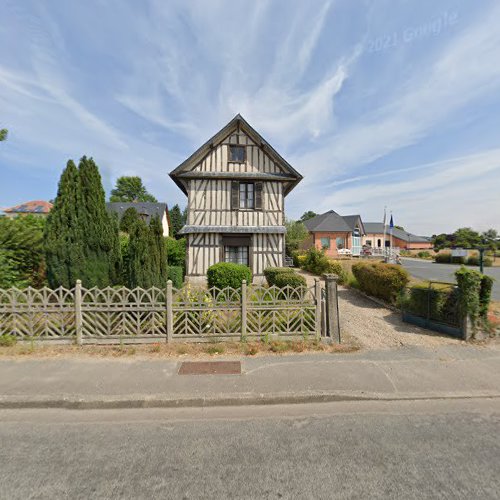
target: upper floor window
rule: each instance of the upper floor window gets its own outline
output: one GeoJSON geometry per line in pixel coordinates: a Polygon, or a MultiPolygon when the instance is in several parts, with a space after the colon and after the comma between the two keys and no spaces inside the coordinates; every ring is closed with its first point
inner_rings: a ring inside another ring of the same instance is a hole
{"type": "Polygon", "coordinates": [[[255,207],[254,188],[254,183],[240,183],[239,186],[240,191],[239,192],[239,208],[246,209],[252,209],[255,207]]]}
{"type": "Polygon", "coordinates": [[[247,182],[231,181],[231,210],[262,210],[263,190],[263,183],[258,181],[252,182],[247,182]]]}
{"type": "Polygon", "coordinates": [[[246,160],[246,150],[245,146],[235,145],[230,145],[229,148],[229,162],[244,163],[246,160]]]}

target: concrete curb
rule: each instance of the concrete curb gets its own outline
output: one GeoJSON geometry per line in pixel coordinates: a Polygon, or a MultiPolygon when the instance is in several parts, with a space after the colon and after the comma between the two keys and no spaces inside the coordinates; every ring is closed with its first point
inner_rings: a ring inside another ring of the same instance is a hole
{"type": "Polygon", "coordinates": [[[186,397],[170,398],[162,396],[100,397],[67,397],[55,398],[50,396],[42,397],[6,396],[0,398],[0,409],[77,409],[81,410],[100,409],[172,408],[234,406],[273,405],[324,403],[350,401],[403,401],[500,398],[500,393],[483,392],[469,393],[428,393],[392,394],[343,392],[310,392],[302,393],[237,394],[205,397],[186,397]]]}

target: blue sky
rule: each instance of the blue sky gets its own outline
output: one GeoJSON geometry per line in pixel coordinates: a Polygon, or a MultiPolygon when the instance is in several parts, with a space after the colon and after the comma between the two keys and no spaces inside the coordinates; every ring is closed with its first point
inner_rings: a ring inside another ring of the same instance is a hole
{"type": "Polygon", "coordinates": [[[500,229],[500,1],[345,0],[172,1],[90,0],[83,2],[62,0],[0,1],[0,128],[9,128],[9,141],[0,144],[0,208],[33,199],[53,199],[61,170],[68,159],[92,155],[100,167],[107,193],[119,175],[140,175],[148,188],[160,201],[185,204],[185,197],[166,175],[239,111],[305,178],[286,199],[287,216],[294,218],[309,209],[319,212],[333,209],[342,214],[360,213],[365,221],[381,220],[384,204],[394,213],[395,222],[418,234],[452,231],[460,226],[500,229]]]}

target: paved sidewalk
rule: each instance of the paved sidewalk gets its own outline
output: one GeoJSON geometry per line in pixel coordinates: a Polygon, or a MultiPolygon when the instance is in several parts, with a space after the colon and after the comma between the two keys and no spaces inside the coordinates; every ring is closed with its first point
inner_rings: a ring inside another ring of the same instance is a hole
{"type": "Polygon", "coordinates": [[[457,345],[432,348],[413,347],[346,354],[314,354],[233,358],[217,357],[213,360],[241,359],[242,375],[179,375],[178,371],[184,359],[169,360],[129,359],[68,359],[0,360],[0,408],[31,407],[101,408],[124,407],[202,406],[312,402],[354,399],[398,399],[500,396],[500,349],[497,344],[484,347],[457,345]]]}

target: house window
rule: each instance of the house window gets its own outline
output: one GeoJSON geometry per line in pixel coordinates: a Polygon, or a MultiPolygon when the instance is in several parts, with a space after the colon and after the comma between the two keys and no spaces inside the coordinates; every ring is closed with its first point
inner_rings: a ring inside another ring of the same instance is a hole
{"type": "Polygon", "coordinates": [[[249,246],[225,246],[225,262],[229,262],[249,266],[249,246]]]}
{"type": "Polygon", "coordinates": [[[337,237],[336,240],[336,245],[337,249],[344,249],[345,247],[345,238],[343,237],[337,237]]]}
{"type": "Polygon", "coordinates": [[[378,239],[377,242],[377,247],[380,248],[381,248],[382,244],[381,246],[381,239],[378,239]]]}
{"type": "Polygon", "coordinates": [[[245,146],[234,145],[230,145],[229,148],[229,162],[244,163],[246,160],[246,150],[245,146]]]}
{"type": "Polygon", "coordinates": [[[253,209],[255,205],[254,204],[254,183],[239,183],[239,209],[253,209]]]}
{"type": "Polygon", "coordinates": [[[330,249],[330,238],[328,237],[322,237],[321,239],[320,237],[321,247],[324,249],[330,249]]]}
{"type": "Polygon", "coordinates": [[[372,245],[372,241],[370,240],[366,240],[366,245],[371,247],[372,245]]]}
{"type": "Polygon", "coordinates": [[[356,227],[353,233],[354,238],[355,237],[359,237],[360,235],[360,231],[358,227],[356,227]]]}

